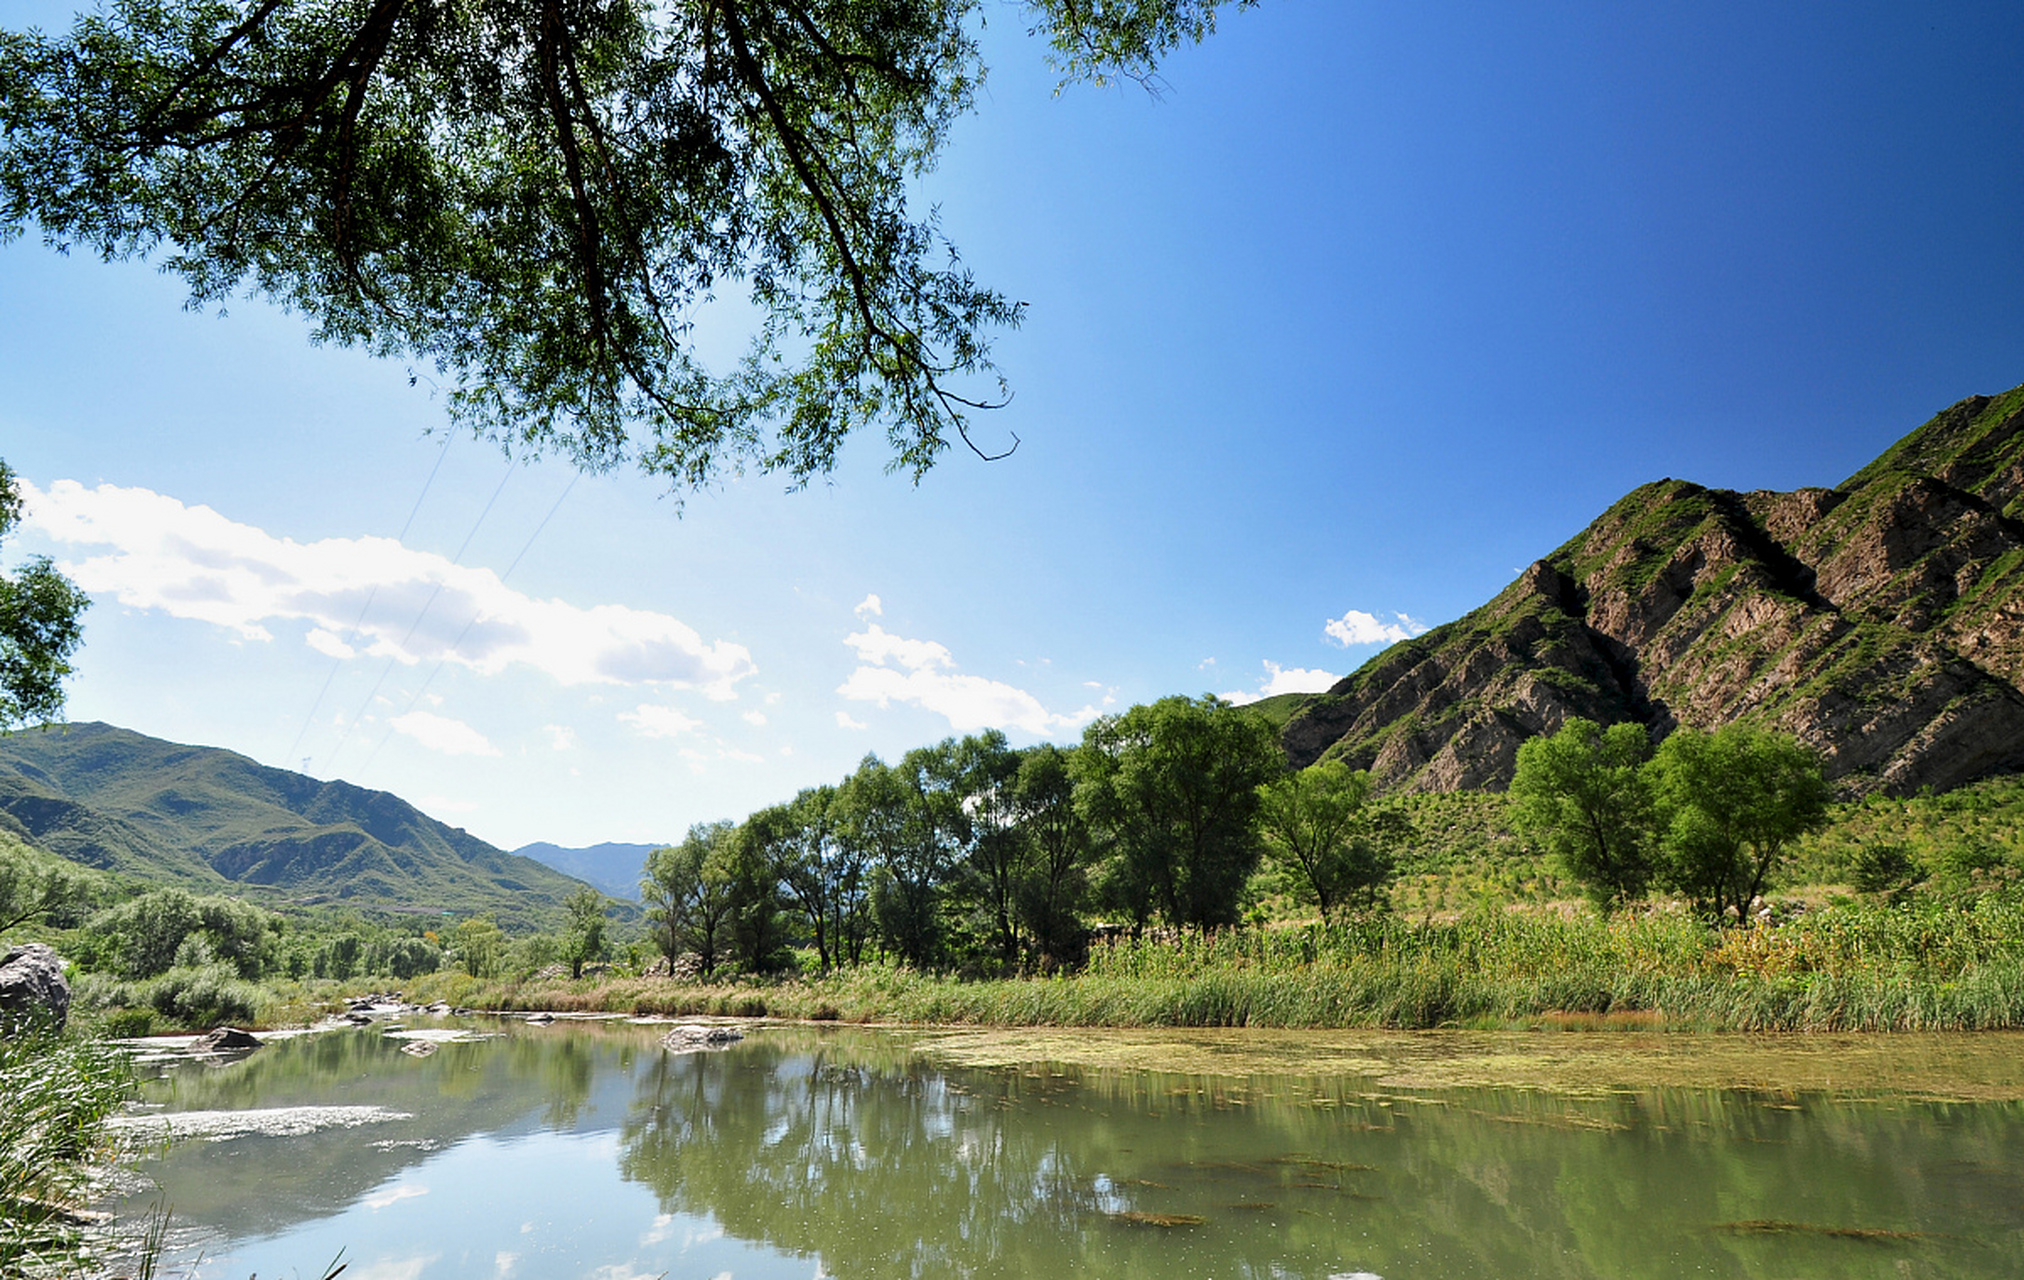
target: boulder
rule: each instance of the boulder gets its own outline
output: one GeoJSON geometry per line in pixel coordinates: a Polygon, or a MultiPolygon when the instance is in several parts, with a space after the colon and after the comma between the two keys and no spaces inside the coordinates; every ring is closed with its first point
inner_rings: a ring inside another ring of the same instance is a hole
{"type": "Polygon", "coordinates": [[[224,1054],[250,1051],[261,1047],[263,1042],[250,1033],[240,1029],[228,1027],[220,1027],[197,1039],[190,1047],[192,1053],[224,1054]]]}
{"type": "Polygon", "coordinates": [[[672,1053],[682,1054],[725,1049],[744,1038],[741,1032],[726,1026],[682,1025],[672,1029],[662,1039],[663,1047],[672,1053]]]}
{"type": "Polygon", "coordinates": [[[71,991],[64,976],[61,958],[46,944],[30,943],[11,948],[0,959],[0,1032],[11,1035],[29,1026],[45,1026],[52,1031],[61,1030],[66,1021],[71,991]]]}

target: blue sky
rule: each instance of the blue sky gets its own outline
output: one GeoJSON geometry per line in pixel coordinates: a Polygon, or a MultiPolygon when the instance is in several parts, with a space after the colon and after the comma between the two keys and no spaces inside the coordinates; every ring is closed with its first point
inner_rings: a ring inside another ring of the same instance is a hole
{"type": "MultiPolygon", "coordinates": [[[[0,453],[35,489],[34,516],[3,554],[51,553],[95,594],[69,712],[396,792],[500,845],[663,839],[842,776],[859,760],[998,722],[1019,742],[1076,737],[1089,716],[1169,693],[1236,692],[1349,672],[1381,648],[1378,629],[1441,623],[1475,606],[1634,485],[1669,475],[1743,489],[1835,483],[1945,404],[2024,382],[2023,22],[2013,5],[1476,5],[1269,0],[1168,62],[1160,101],[1131,86],[1060,94],[1014,6],[986,9],[989,86],[922,191],[981,278],[1030,303],[1028,324],[997,344],[1017,399],[980,432],[1024,441],[1003,463],[953,453],[917,487],[883,472],[883,441],[860,438],[829,482],[795,494],[765,475],[735,479],[676,508],[653,481],[625,474],[579,478],[556,460],[509,468],[494,447],[441,434],[441,410],[403,367],[307,345],[299,321],[250,299],[221,317],[182,311],[182,289],[147,266],[57,257],[29,235],[0,250],[0,453]]],[[[6,26],[67,22],[65,4],[0,0],[6,26]]]]}

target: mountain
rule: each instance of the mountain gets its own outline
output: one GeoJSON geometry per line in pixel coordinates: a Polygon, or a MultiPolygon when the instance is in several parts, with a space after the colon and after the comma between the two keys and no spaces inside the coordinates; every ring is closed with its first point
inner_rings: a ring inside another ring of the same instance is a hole
{"type": "Polygon", "coordinates": [[[0,735],[0,810],[40,847],[86,865],[204,892],[229,891],[272,903],[335,902],[366,909],[429,914],[492,911],[508,926],[551,922],[564,898],[582,884],[534,860],[506,853],[466,832],[432,819],[395,795],[271,768],[227,750],[176,744],[104,724],[85,723],[0,735]]]}
{"type": "Polygon", "coordinates": [[[638,901],[646,856],[661,845],[607,842],[583,848],[566,848],[546,842],[536,842],[513,850],[514,855],[533,859],[564,874],[585,881],[611,897],[638,901]]]}
{"type": "Polygon", "coordinates": [[[1339,757],[1399,791],[1446,791],[1507,785],[1519,743],[1578,715],[1604,723],[1638,721],[1658,737],[1680,724],[1709,729],[1739,719],[1790,732],[1824,752],[1830,773],[1851,790],[1901,794],[2024,769],[2024,386],[1995,397],[1975,396],[1943,411],[1837,487],[1740,493],[1669,479],[1637,488],[1491,600],[1460,619],[1390,648],[1294,712],[1281,737],[1295,764],[1339,757]]]}

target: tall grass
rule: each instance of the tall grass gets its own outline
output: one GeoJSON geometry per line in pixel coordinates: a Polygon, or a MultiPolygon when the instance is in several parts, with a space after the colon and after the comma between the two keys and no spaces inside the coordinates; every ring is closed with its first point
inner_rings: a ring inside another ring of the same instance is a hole
{"type": "Polygon", "coordinates": [[[1020,980],[966,981],[887,968],[866,968],[809,980],[715,985],[640,979],[590,983],[459,984],[458,1000],[479,1007],[1033,1026],[1492,1027],[1612,1025],[1717,1030],[1926,1030],[2024,1027],[2024,899],[1991,894],[1964,904],[1925,903],[1893,908],[1847,901],[1788,921],[1717,930],[1679,911],[1614,916],[1485,910],[1449,922],[1383,917],[1349,923],[1126,940],[1094,948],[1082,974],[1020,980]]]}
{"type": "Polygon", "coordinates": [[[124,1055],[100,1042],[42,1034],[25,1034],[15,1039],[0,1039],[0,1276],[15,1276],[39,1269],[76,1269],[84,1246],[82,1207],[88,1194],[87,1167],[110,1152],[105,1122],[128,1095],[132,1075],[124,1055]]]}

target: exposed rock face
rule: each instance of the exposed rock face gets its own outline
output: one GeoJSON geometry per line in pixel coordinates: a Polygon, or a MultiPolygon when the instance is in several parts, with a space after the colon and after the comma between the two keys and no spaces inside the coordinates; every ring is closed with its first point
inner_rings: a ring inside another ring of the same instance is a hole
{"type": "Polygon", "coordinates": [[[1519,744],[1578,715],[1604,723],[1639,721],[1660,737],[1679,723],[1709,729],[1740,718],[1793,733],[1827,755],[1830,773],[1855,790],[1949,788],[1990,774],[2024,770],[2024,386],[1996,398],[1975,397],[1945,411],[1837,488],[1742,494],[1669,479],[1637,489],[1488,603],[1460,619],[1390,649],[1301,708],[1282,737],[1295,764],[1339,757],[1394,789],[1443,791],[1507,785],[1519,744]]]}
{"type": "Polygon", "coordinates": [[[61,1030],[66,1021],[71,992],[63,973],[61,958],[45,944],[31,943],[14,947],[0,957],[0,1032],[11,1034],[27,1026],[42,1024],[50,1030],[61,1030]]]}

